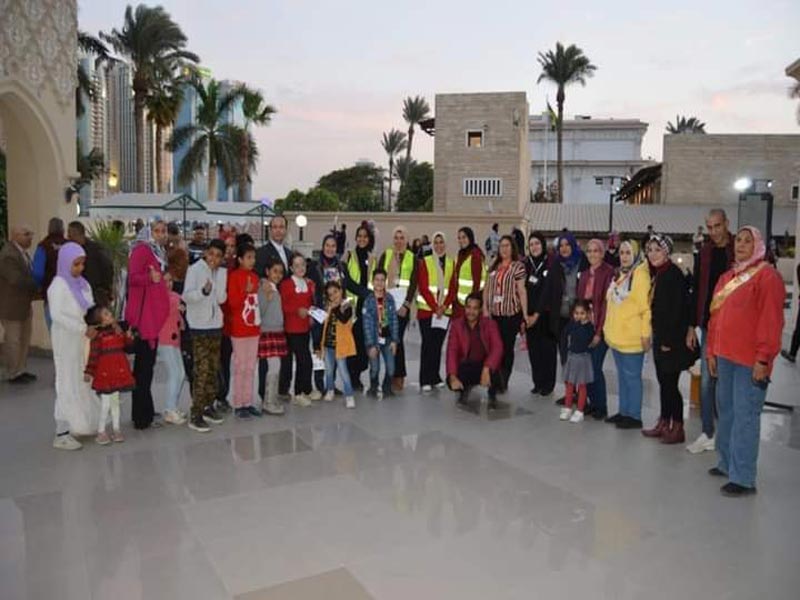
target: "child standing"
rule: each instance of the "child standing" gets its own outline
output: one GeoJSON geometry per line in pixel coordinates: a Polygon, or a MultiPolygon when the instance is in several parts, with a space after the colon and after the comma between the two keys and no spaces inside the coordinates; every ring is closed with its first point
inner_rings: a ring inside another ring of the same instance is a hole
{"type": "Polygon", "coordinates": [[[587,385],[593,382],[593,370],[590,352],[590,345],[594,336],[594,327],[590,320],[590,305],[587,299],[579,299],[574,302],[572,310],[572,320],[568,323],[565,333],[567,337],[568,351],[567,359],[564,369],[564,374],[566,390],[565,397],[565,404],[560,413],[560,420],[564,421],[568,420],[572,423],[579,423],[584,420],[584,412],[587,396],[587,385]],[[576,389],[578,394],[578,409],[573,412],[572,408],[573,400],[576,389]]]}
{"type": "Polygon", "coordinates": [[[229,273],[227,284],[227,317],[230,321],[230,334],[233,352],[233,404],[236,416],[241,419],[262,416],[261,410],[253,405],[253,380],[258,357],[258,351],[260,328],[260,315],[258,297],[259,279],[253,270],[255,263],[255,247],[251,244],[244,243],[237,248],[237,268],[229,273]]]}
{"type": "MultiPolygon", "coordinates": [[[[309,346],[310,340],[310,308],[312,308],[315,288],[313,282],[306,278],[306,261],[302,255],[293,255],[291,263],[292,275],[281,283],[280,290],[285,329],[289,353],[281,365],[281,381],[288,387],[291,377],[294,357],[297,363],[292,404],[303,407],[311,406],[312,400],[320,400],[321,395],[317,390],[312,394],[311,380],[312,376],[312,358],[309,346]]],[[[288,393],[288,389],[279,391],[279,393],[288,393]]]]}
{"type": "Polygon", "coordinates": [[[258,348],[258,359],[267,361],[266,388],[262,393],[262,410],[270,415],[283,415],[285,410],[278,398],[278,388],[280,372],[281,359],[287,356],[288,350],[285,332],[281,298],[278,287],[284,278],[284,266],[280,258],[273,257],[268,260],[266,268],[267,279],[263,280],[258,293],[259,307],[261,318],[261,331],[258,348]]]}
{"type": "Polygon", "coordinates": [[[394,299],[390,294],[386,294],[386,286],[387,274],[382,268],[376,268],[373,274],[373,293],[367,296],[364,304],[363,319],[364,342],[370,361],[370,388],[367,394],[381,400],[386,395],[393,395],[391,384],[394,373],[394,360],[399,341],[399,322],[396,311],[396,305],[394,299]],[[384,377],[382,385],[379,385],[380,365],[381,355],[384,362],[384,377]]]}
{"type": "Polygon", "coordinates": [[[120,392],[134,390],[135,382],[125,350],[133,341],[133,335],[122,331],[109,309],[103,306],[94,306],[86,313],[86,324],[95,328],[96,334],[91,340],[89,357],[84,372],[84,380],[92,383],[92,389],[99,395],[101,402],[101,409],[96,443],[106,445],[112,442],[124,442],[120,427],[120,392]],[[110,410],[113,431],[111,439],[107,434],[106,428],[110,410]]]}
{"type": "Polygon", "coordinates": [[[221,305],[225,303],[227,295],[227,270],[221,267],[226,245],[220,240],[216,239],[210,242],[203,258],[189,267],[184,286],[183,298],[187,306],[186,315],[191,337],[194,363],[193,386],[193,395],[189,428],[199,432],[210,432],[209,424],[221,424],[224,420],[213,407],[218,385],[218,376],[221,360],[221,344],[223,320],[221,305]]]}
{"type": "Polygon", "coordinates": [[[341,285],[338,281],[329,281],[324,288],[327,301],[327,317],[323,325],[322,342],[320,353],[325,362],[326,382],[326,391],[324,401],[333,401],[335,390],[334,386],[337,369],[342,380],[346,399],[346,407],[351,409],[355,408],[355,402],[352,385],[347,367],[347,358],[356,354],[356,348],[352,330],[353,309],[348,300],[343,300],[343,291],[341,285]]]}
{"type": "Polygon", "coordinates": [[[167,370],[167,391],[165,402],[164,422],[180,426],[186,422],[186,415],[179,410],[180,395],[185,378],[185,372],[183,358],[181,350],[181,333],[185,328],[183,316],[184,308],[181,297],[176,291],[177,287],[183,286],[183,281],[172,281],[172,289],[169,293],[169,311],[168,316],[159,333],[157,356],[165,365],[167,370]]]}

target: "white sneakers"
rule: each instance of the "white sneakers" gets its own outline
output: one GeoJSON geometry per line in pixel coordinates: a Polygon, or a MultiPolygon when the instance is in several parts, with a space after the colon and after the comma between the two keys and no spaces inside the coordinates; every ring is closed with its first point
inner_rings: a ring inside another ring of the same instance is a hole
{"type": "Polygon", "coordinates": [[[77,440],[69,434],[63,435],[57,435],[53,442],[53,447],[57,449],[73,451],[78,450],[82,448],[82,444],[77,440]]]}
{"type": "Polygon", "coordinates": [[[424,393],[430,393],[432,390],[433,389],[431,385],[426,384],[426,385],[421,386],[421,391],[424,393]]]}
{"type": "Polygon", "coordinates": [[[313,390],[310,394],[307,395],[310,400],[315,401],[320,401],[323,397],[321,393],[317,390],[313,390]]]}
{"type": "Polygon", "coordinates": [[[165,410],[163,419],[165,423],[176,425],[181,425],[185,424],[187,420],[185,416],[178,411],[165,410]]]}
{"type": "Polygon", "coordinates": [[[335,394],[334,390],[330,390],[325,393],[323,400],[326,402],[331,402],[334,400],[334,396],[335,394]]]}
{"type": "Polygon", "coordinates": [[[438,389],[443,389],[446,387],[446,383],[444,382],[440,382],[434,386],[438,389]]]}
{"type": "Polygon", "coordinates": [[[303,407],[307,407],[311,406],[312,402],[309,396],[305,394],[297,394],[292,397],[291,404],[296,406],[303,407]]]}
{"type": "Polygon", "coordinates": [[[577,410],[573,411],[571,408],[563,407],[560,412],[559,419],[562,421],[568,421],[571,423],[579,423],[584,421],[584,412],[577,410]]]}
{"type": "Polygon", "coordinates": [[[346,408],[351,409],[355,409],[356,405],[354,396],[347,396],[346,399],[346,408]]]}
{"type": "Polygon", "coordinates": [[[266,414],[275,416],[284,415],[285,411],[284,407],[280,404],[275,402],[271,402],[267,401],[262,404],[262,409],[266,414]]]}
{"type": "Polygon", "coordinates": [[[705,433],[701,433],[701,435],[692,443],[686,446],[686,450],[693,454],[700,454],[707,451],[715,451],[715,438],[709,438],[705,433]]]}

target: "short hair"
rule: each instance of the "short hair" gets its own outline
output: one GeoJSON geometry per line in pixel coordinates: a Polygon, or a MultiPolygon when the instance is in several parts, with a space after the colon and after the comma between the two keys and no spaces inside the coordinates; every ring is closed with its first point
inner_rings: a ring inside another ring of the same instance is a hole
{"type": "Polygon", "coordinates": [[[254,245],[249,243],[244,243],[237,246],[236,254],[237,258],[242,258],[249,252],[255,253],[256,249],[254,245]]]}
{"type": "Polygon", "coordinates": [[[333,280],[329,281],[325,284],[325,292],[327,296],[327,294],[331,288],[335,288],[340,290],[341,292],[342,288],[342,287],[339,281],[333,280]]]}
{"type": "Polygon", "coordinates": [[[194,232],[201,231],[205,232],[205,227],[203,224],[199,223],[197,223],[193,228],[193,230],[194,232]]]}
{"type": "Polygon", "coordinates": [[[728,219],[727,215],[725,210],[721,208],[712,208],[708,213],[708,217],[715,216],[720,216],[723,221],[727,221],[728,219]]]}
{"type": "Polygon", "coordinates": [[[167,227],[167,231],[169,235],[180,235],[181,231],[179,227],[176,223],[169,223],[167,227]]]}
{"type": "Polygon", "coordinates": [[[85,236],[86,232],[84,225],[79,221],[73,221],[68,224],[68,230],[74,231],[76,233],[82,236],[85,236]]]}
{"type": "Polygon", "coordinates": [[[57,217],[49,219],[48,226],[48,235],[57,235],[59,234],[63,236],[65,230],[63,220],[57,217]]]}
{"type": "Polygon", "coordinates": [[[102,304],[97,304],[92,306],[88,309],[86,314],[84,318],[85,322],[88,326],[97,326],[100,322],[100,312],[107,307],[102,304]]]}
{"type": "Polygon", "coordinates": [[[236,247],[247,244],[255,246],[254,238],[248,233],[240,233],[235,236],[236,247]]]}
{"type": "Polygon", "coordinates": [[[387,271],[381,267],[379,267],[374,269],[372,276],[373,281],[376,276],[380,275],[384,276],[384,278],[388,277],[387,271]]]}
{"type": "Polygon", "coordinates": [[[479,303],[480,307],[484,306],[483,305],[483,295],[479,292],[473,292],[468,295],[465,300],[464,305],[471,301],[475,301],[479,303]]]}
{"type": "Polygon", "coordinates": [[[225,245],[223,241],[219,239],[215,238],[210,241],[208,245],[207,250],[215,249],[220,251],[224,257],[226,250],[225,245]]]}
{"type": "Polygon", "coordinates": [[[492,228],[491,226],[492,230],[493,230],[497,232],[499,228],[499,224],[497,223],[493,223],[492,228]]]}
{"type": "Polygon", "coordinates": [[[271,256],[267,258],[266,265],[266,271],[270,271],[274,266],[279,265],[281,269],[285,271],[286,267],[281,259],[276,257],[271,256]]]}
{"type": "Polygon", "coordinates": [[[576,308],[582,308],[588,313],[590,313],[592,309],[591,301],[588,299],[584,299],[580,298],[573,301],[570,311],[570,315],[574,312],[576,308]]]}
{"type": "Polygon", "coordinates": [[[286,217],[282,214],[275,214],[270,220],[269,224],[269,228],[271,229],[274,221],[277,219],[282,219],[284,223],[284,226],[288,226],[288,221],[286,217]]]}

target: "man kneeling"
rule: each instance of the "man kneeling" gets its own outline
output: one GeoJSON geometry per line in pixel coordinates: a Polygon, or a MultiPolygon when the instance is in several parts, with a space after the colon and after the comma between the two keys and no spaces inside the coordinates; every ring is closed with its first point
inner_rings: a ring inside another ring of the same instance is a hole
{"type": "Polygon", "coordinates": [[[470,389],[477,385],[489,388],[489,409],[497,408],[496,393],[499,383],[499,369],[503,355],[503,346],[496,323],[490,318],[482,316],[483,299],[481,293],[473,293],[468,296],[465,302],[464,316],[453,321],[450,331],[447,348],[447,380],[451,390],[459,392],[458,403],[466,404],[470,389]]]}

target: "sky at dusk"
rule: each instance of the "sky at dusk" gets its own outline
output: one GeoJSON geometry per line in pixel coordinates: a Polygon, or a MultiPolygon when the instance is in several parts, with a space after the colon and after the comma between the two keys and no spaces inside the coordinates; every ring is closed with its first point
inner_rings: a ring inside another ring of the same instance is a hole
{"type": "MultiPolygon", "coordinates": [[[[678,113],[701,118],[709,133],[800,133],[796,118],[797,104],[787,98],[790,82],[783,70],[799,56],[800,3],[796,0],[631,2],[527,2],[454,0],[421,2],[311,1],[176,0],[162,3],[189,38],[188,48],[198,54],[215,78],[239,80],[261,89],[278,111],[271,126],[255,130],[262,160],[254,180],[254,197],[280,198],[293,188],[308,189],[325,173],[366,158],[382,165],[387,161],[380,145],[381,133],[393,127],[408,129],[400,117],[403,97],[422,94],[433,105],[436,92],[526,91],[532,114],[544,110],[546,95],[554,102],[555,90],[550,84],[535,84],[540,71],[536,54],[554,47],[556,41],[580,46],[599,69],[586,87],[568,87],[564,115],[588,114],[594,117],[638,118],[650,124],[643,145],[643,157],[660,158],[664,127],[678,113]]],[[[121,27],[126,2],[114,0],[79,0],[79,26],[90,33],[121,27]]],[[[419,132],[414,141],[415,159],[433,161],[433,139],[419,132]]]]}

